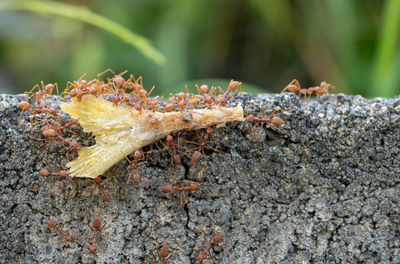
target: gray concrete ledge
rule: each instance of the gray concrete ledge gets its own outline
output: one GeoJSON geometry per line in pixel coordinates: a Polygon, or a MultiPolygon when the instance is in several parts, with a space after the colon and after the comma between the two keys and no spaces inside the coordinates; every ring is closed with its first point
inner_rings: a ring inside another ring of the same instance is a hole
{"type": "MultiPolygon", "coordinates": [[[[216,129],[210,139],[216,142],[211,145],[224,153],[206,151],[208,168],[202,174],[203,163],[192,166],[188,158],[184,158],[184,166],[169,166],[170,158],[168,153],[155,151],[150,154],[147,163],[139,166],[138,170],[144,178],[139,188],[129,184],[121,199],[111,193],[112,202],[100,204],[96,186],[85,180],[56,181],[43,179],[38,173],[45,161],[56,167],[65,162],[61,145],[32,140],[28,135],[39,136],[37,127],[31,132],[28,115],[24,114],[20,125],[16,126],[20,111],[16,106],[23,96],[0,95],[0,263],[143,263],[147,260],[156,260],[150,221],[154,223],[159,244],[166,243],[176,251],[169,263],[198,263],[196,246],[204,246],[203,237],[195,228],[203,230],[210,239],[216,219],[216,230],[224,233],[224,248],[212,249],[213,263],[400,263],[400,130],[400,99],[365,99],[359,96],[331,95],[311,100],[306,106],[293,94],[286,93],[282,95],[237,96],[243,103],[246,113],[260,116],[261,107],[269,111],[279,106],[287,111],[278,114],[285,122],[280,131],[274,128],[252,129],[250,124],[238,123],[216,129]],[[103,240],[106,249],[99,249],[98,257],[88,254],[86,239],[72,244],[65,243],[45,234],[50,232],[45,221],[59,216],[60,222],[66,220],[65,229],[73,229],[76,237],[90,233],[83,220],[81,205],[90,221],[102,214],[104,219],[119,211],[103,231],[116,240],[103,240]],[[159,187],[171,179],[198,180],[203,183],[184,208],[180,209],[178,197],[159,197],[159,187]]],[[[108,189],[117,193],[127,179],[128,161],[122,160],[105,174],[103,182],[111,184],[108,189]]],[[[195,139],[196,132],[185,132],[179,136],[183,139],[195,139]]],[[[78,127],[74,127],[75,133],[81,133],[78,127]]]]}

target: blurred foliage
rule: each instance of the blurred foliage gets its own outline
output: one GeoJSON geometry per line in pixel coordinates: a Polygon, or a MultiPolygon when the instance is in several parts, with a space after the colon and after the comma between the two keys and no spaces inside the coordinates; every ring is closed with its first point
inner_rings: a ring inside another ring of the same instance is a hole
{"type": "Polygon", "coordinates": [[[245,82],[244,90],[252,84],[251,92],[268,91],[278,92],[293,79],[297,78],[304,87],[316,85],[325,80],[335,85],[334,93],[360,94],[367,96],[394,96],[399,92],[400,82],[397,71],[400,59],[399,46],[399,25],[400,1],[394,0],[383,1],[339,0],[222,0],[172,1],[150,0],[121,0],[117,1],[97,0],[70,0],[59,2],[85,8],[150,40],[154,47],[166,56],[166,63],[159,65],[149,60],[137,49],[106,31],[77,19],[52,15],[39,16],[35,13],[20,11],[0,11],[0,92],[23,92],[42,80],[46,82],[57,82],[63,87],[68,80],[76,80],[84,73],[88,73],[88,78],[95,78],[96,74],[110,67],[117,73],[127,69],[136,76],[142,75],[146,88],[156,84],[156,93],[167,95],[172,92],[184,89],[183,83],[188,83],[193,90],[193,80],[205,81],[212,79],[222,79],[222,83],[234,79],[245,82]]]}

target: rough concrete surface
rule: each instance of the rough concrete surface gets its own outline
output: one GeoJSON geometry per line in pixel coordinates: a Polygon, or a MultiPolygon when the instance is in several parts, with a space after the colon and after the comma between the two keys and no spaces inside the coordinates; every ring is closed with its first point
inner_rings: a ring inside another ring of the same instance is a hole
{"type": "MultiPolygon", "coordinates": [[[[25,96],[0,95],[0,263],[141,263],[157,261],[151,224],[152,222],[160,248],[166,242],[174,253],[168,263],[198,263],[199,246],[205,247],[202,229],[209,241],[215,229],[224,234],[223,246],[211,249],[213,260],[204,263],[400,263],[400,170],[399,166],[400,138],[400,98],[367,100],[359,96],[327,95],[309,101],[306,105],[293,94],[285,93],[281,95],[238,95],[237,99],[242,102],[246,113],[261,116],[262,107],[269,113],[278,106],[286,110],[276,114],[286,122],[279,129],[268,127],[251,129],[253,125],[248,123],[236,123],[220,128],[215,128],[208,145],[221,151],[206,150],[207,170],[203,160],[192,166],[189,157],[183,157],[183,166],[170,165],[170,157],[167,151],[152,151],[138,169],[143,178],[139,188],[130,183],[120,197],[116,195],[124,185],[129,174],[129,163],[122,159],[102,177],[111,195],[111,203],[100,202],[98,188],[88,180],[52,180],[39,176],[39,170],[49,164],[55,171],[58,164],[66,164],[61,144],[38,141],[30,137],[40,137],[40,132],[31,128],[28,113],[23,115],[20,126],[16,126],[20,111],[16,106],[25,96]],[[97,256],[89,254],[88,243],[91,238],[82,238],[75,243],[64,242],[55,235],[48,235],[51,231],[45,223],[49,219],[65,222],[64,229],[71,229],[76,239],[92,233],[83,219],[84,214],[90,223],[96,217],[102,217],[103,222],[116,212],[102,233],[114,239],[101,239],[104,248],[99,248],[97,256]],[[192,195],[188,204],[180,208],[179,196],[160,196],[160,185],[180,180],[185,184],[190,180],[201,181],[200,189],[192,195]]],[[[180,133],[180,140],[196,140],[196,133],[203,135],[205,131],[180,133]]],[[[74,127],[75,133],[80,133],[79,128],[74,127]]]]}

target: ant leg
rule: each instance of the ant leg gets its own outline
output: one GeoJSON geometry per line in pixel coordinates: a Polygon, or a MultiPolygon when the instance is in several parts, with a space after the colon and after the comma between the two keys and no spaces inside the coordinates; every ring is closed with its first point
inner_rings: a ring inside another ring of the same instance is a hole
{"type": "Polygon", "coordinates": [[[103,75],[108,72],[114,73],[113,74],[115,77],[115,73],[111,70],[113,69],[109,68],[108,69],[98,74],[97,73],[97,77],[99,77],[103,75]]]}
{"type": "Polygon", "coordinates": [[[104,225],[98,230],[101,231],[110,221],[117,213],[118,212],[119,208],[117,210],[117,212],[116,212],[112,215],[111,215],[104,225]]]}

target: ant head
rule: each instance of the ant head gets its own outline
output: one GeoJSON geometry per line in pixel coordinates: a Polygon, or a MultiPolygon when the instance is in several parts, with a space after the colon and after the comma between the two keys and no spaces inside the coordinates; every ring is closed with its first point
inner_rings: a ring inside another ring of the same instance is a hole
{"type": "Polygon", "coordinates": [[[55,116],[57,116],[57,113],[55,109],[53,108],[49,108],[48,111],[49,114],[55,116]]]}
{"type": "Polygon", "coordinates": [[[172,145],[173,143],[173,137],[171,135],[167,135],[166,138],[166,142],[167,140],[168,144],[172,145]]]}
{"type": "Polygon", "coordinates": [[[163,259],[167,258],[169,254],[169,249],[167,244],[165,243],[162,247],[160,251],[160,254],[163,259]]]}
{"type": "Polygon", "coordinates": [[[79,150],[81,148],[81,144],[74,139],[72,139],[69,143],[70,147],[75,150],[79,150]]]}
{"type": "Polygon", "coordinates": [[[140,111],[138,112],[142,111],[142,106],[141,108],[140,104],[135,104],[135,110],[140,111]]]}
{"type": "Polygon", "coordinates": [[[86,86],[88,82],[85,80],[80,80],[79,83],[79,88],[82,88],[86,86]]]}
{"type": "Polygon", "coordinates": [[[91,244],[90,246],[89,244],[89,252],[92,254],[96,254],[97,246],[95,244],[91,244]]]}
{"type": "Polygon", "coordinates": [[[165,112],[172,112],[174,109],[174,105],[172,104],[167,104],[165,107],[165,112]]]}
{"type": "Polygon", "coordinates": [[[101,225],[101,218],[98,217],[94,219],[92,223],[93,228],[98,229],[100,229],[101,225]]]}
{"type": "Polygon", "coordinates": [[[185,109],[186,105],[186,103],[184,99],[181,99],[178,104],[179,108],[183,111],[185,109]]]}
{"type": "Polygon", "coordinates": [[[204,101],[208,104],[212,104],[213,102],[213,100],[211,96],[207,94],[204,94],[203,98],[204,96],[204,101]]]}
{"type": "Polygon", "coordinates": [[[55,88],[55,84],[50,84],[52,83],[48,84],[45,86],[45,93],[47,94],[51,94],[54,88],[55,88]]]}
{"type": "Polygon", "coordinates": [[[101,183],[101,179],[102,181],[101,176],[100,176],[96,178],[92,181],[96,184],[97,184],[101,183]]]}
{"type": "Polygon", "coordinates": [[[97,95],[97,91],[96,87],[92,87],[90,88],[89,89],[89,93],[95,96],[97,95]]]}
{"type": "Polygon", "coordinates": [[[182,92],[181,92],[177,94],[178,99],[181,100],[185,99],[186,98],[186,94],[182,92]]]}
{"type": "Polygon", "coordinates": [[[220,101],[219,100],[221,106],[225,106],[227,103],[227,99],[225,98],[221,98],[220,101]]]}
{"type": "Polygon", "coordinates": [[[55,221],[51,220],[46,220],[46,222],[49,227],[49,228],[53,229],[57,227],[57,223],[55,221]]]}
{"type": "Polygon", "coordinates": [[[147,95],[147,91],[145,89],[141,88],[138,93],[140,97],[145,98],[147,95]]]}
{"type": "Polygon", "coordinates": [[[121,96],[114,95],[113,100],[113,105],[116,106],[117,106],[121,98],[119,97],[121,96]]]}
{"type": "Polygon", "coordinates": [[[140,150],[136,150],[134,153],[134,159],[137,160],[138,160],[142,158],[142,152],[141,154],[140,150]]]}
{"type": "Polygon", "coordinates": [[[114,78],[114,82],[115,82],[117,86],[122,86],[124,84],[125,80],[121,75],[116,75],[114,78]]]}

